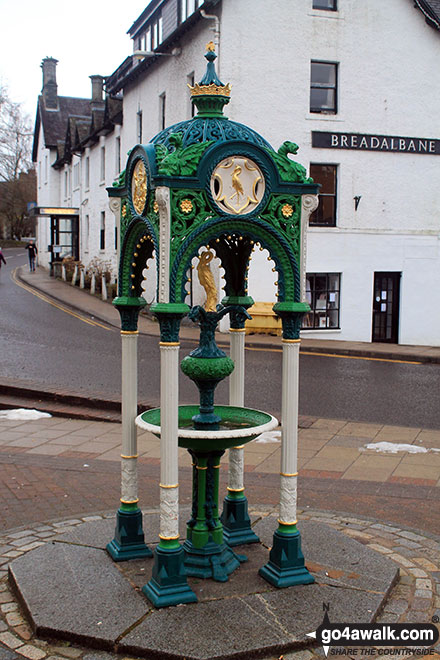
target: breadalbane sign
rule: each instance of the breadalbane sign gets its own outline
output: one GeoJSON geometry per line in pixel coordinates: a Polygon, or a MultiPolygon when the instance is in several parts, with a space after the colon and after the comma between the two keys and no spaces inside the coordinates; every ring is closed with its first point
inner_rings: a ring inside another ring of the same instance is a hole
{"type": "Polygon", "coordinates": [[[312,131],[312,147],[318,148],[359,150],[389,152],[395,152],[434,155],[440,155],[440,140],[426,138],[391,136],[349,133],[312,131]]]}

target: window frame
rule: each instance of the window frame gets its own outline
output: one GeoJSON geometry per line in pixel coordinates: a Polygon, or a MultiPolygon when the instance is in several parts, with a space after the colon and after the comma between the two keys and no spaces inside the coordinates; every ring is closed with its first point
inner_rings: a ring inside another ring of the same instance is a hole
{"type": "Polygon", "coordinates": [[[306,273],[306,298],[310,297],[309,304],[312,310],[304,316],[301,330],[310,330],[314,331],[318,330],[333,331],[341,329],[340,323],[341,317],[341,287],[342,273],[332,272],[327,273],[317,272],[306,273]],[[326,277],[326,287],[317,289],[316,285],[307,289],[308,282],[313,278],[315,284],[318,277],[326,277]],[[330,277],[337,277],[337,287],[330,287],[330,277]],[[336,314],[337,325],[328,325],[331,316],[336,314]],[[320,302],[325,302],[325,306],[317,305],[322,295],[326,297],[320,302]],[[335,300],[330,301],[330,294],[335,294],[335,300]],[[324,319],[325,325],[321,324],[324,319]],[[322,294],[318,297],[318,293],[322,294]],[[308,292],[311,295],[307,296],[308,292]],[[332,302],[335,305],[331,306],[332,302]]]}
{"type": "Polygon", "coordinates": [[[166,127],[166,93],[165,91],[159,95],[159,126],[160,130],[164,130],[166,127]]]}
{"type": "Polygon", "coordinates": [[[105,182],[106,170],[106,149],[104,144],[100,149],[100,179],[101,183],[105,182]]]}
{"type": "Polygon", "coordinates": [[[332,61],[316,60],[312,59],[310,67],[310,88],[309,111],[312,114],[317,114],[334,115],[338,114],[338,99],[339,71],[339,63],[332,61]],[[319,110],[317,107],[312,107],[312,89],[330,89],[334,90],[334,105],[333,110],[322,106],[319,110]],[[332,66],[334,67],[335,75],[335,80],[334,85],[327,83],[321,83],[313,82],[312,76],[313,64],[322,64],[332,66]]]}
{"type": "Polygon", "coordinates": [[[138,144],[142,144],[143,134],[143,113],[142,109],[139,108],[137,112],[137,140],[138,144]]]}
{"type": "Polygon", "coordinates": [[[311,162],[309,168],[309,173],[312,178],[314,178],[315,183],[321,183],[312,176],[312,167],[320,166],[323,167],[333,167],[335,170],[335,188],[334,193],[325,193],[319,192],[318,195],[319,203],[317,208],[312,213],[309,218],[309,227],[337,227],[338,211],[338,196],[339,174],[339,165],[336,163],[321,163],[311,162]],[[321,207],[321,197],[334,197],[334,216],[332,224],[321,222],[313,221],[313,219],[318,213],[321,207]]]}
{"type": "Polygon", "coordinates": [[[90,157],[87,155],[85,159],[85,172],[84,176],[85,180],[85,190],[89,190],[90,188],[90,157]]]}
{"type": "Polygon", "coordinates": [[[101,220],[100,227],[100,250],[103,251],[105,250],[105,246],[106,242],[105,240],[106,220],[106,216],[105,211],[101,211],[101,215],[100,220],[101,220]]]}
{"type": "Polygon", "coordinates": [[[119,175],[121,171],[121,138],[118,134],[115,139],[115,163],[116,175],[119,175]]]}
{"type": "Polygon", "coordinates": [[[312,9],[322,11],[338,11],[337,0],[332,0],[333,6],[334,7],[317,7],[315,6],[315,2],[319,2],[319,0],[312,0],[312,9]]]}

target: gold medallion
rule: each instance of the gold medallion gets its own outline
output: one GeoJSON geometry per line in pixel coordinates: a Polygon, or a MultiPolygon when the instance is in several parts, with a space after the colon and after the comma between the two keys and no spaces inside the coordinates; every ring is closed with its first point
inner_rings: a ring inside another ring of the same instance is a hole
{"type": "Polygon", "coordinates": [[[246,157],[238,156],[231,156],[221,161],[214,170],[211,179],[211,192],[215,201],[220,208],[230,214],[238,215],[250,213],[256,208],[263,198],[265,190],[265,183],[263,175],[256,163],[246,157]]]}
{"type": "Polygon", "coordinates": [[[147,196],[147,172],[144,163],[140,158],[136,164],[133,171],[131,185],[133,207],[138,215],[142,214],[144,210],[147,196]]]}

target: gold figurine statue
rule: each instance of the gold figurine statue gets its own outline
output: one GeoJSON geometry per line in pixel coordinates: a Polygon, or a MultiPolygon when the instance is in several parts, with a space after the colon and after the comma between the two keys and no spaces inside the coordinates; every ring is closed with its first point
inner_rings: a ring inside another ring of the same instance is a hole
{"type": "Polygon", "coordinates": [[[241,205],[240,204],[240,194],[244,196],[244,191],[242,183],[239,177],[242,171],[242,169],[238,164],[234,169],[232,176],[232,186],[236,192],[230,197],[231,201],[236,195],[237,199],[237,206],[241,205]]]}
{"type": "Polygon", "coordinates": [[[198,277],[201,285],[205,290],[207,298],[204,308],[206,312],[215,312],[216,308],[218,295],[213,276],[209,264],[214,257],[213,251],[209,250],[202,253],[199,258],[199,262],[197,266],[198,277]]]}
{"type": "Polygon", "coordinates": [[[134,168],[132,181],[133,191],[132,195],[133,197],[133,206],[138,214],[142,213],[145,203],[147,195],[147,174],[143,163],[140,159],[134,168]]]}

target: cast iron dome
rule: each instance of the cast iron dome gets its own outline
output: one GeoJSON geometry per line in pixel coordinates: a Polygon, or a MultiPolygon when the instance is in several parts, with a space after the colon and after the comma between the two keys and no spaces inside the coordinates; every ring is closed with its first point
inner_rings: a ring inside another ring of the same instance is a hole
{"type": "Polygon", "coordinates": [[[198,143],[209,141],[218,142],[239,140],[262,147],[266,149],[273,150],[272,146],[260,135],[255,131],[247,126],[229,119],[223,114],[223,106],[230,102],[230,85],[222,83],[216,74],[214,62],[217,56],[214,50],[214,46],[212,42],[207,45],[205,57],[208,61],[206,73],[200,82],[191,87],[191,101],[198,108],[198,113],[194,118],[180,122],[166,128],[152,138],[151,143],[155,145],[162,144],[171,150],[175,147],[168,139],[173,134],[180,133],[182,137],[182,148],[198,143]]]}

